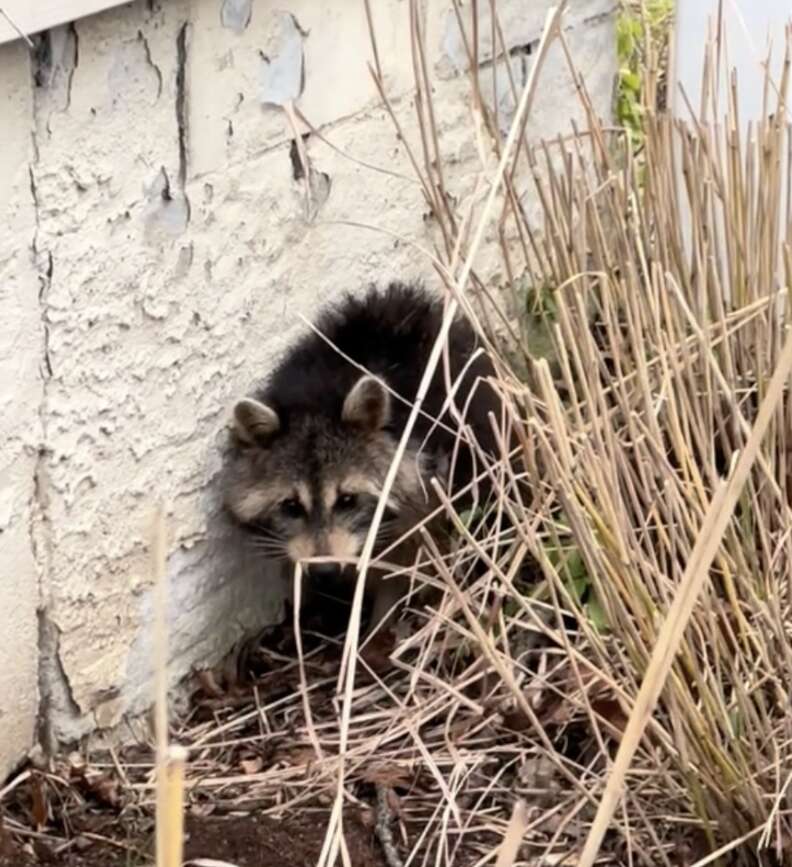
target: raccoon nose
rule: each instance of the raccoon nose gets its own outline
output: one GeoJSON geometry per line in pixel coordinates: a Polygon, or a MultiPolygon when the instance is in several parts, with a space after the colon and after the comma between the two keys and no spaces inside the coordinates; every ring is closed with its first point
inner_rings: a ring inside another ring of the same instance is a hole
{"type": "Polygon", "coordinates": [[[313,563],[308,566],[308,573],[311,579],[319,581],[332,581],[338,579],[341,573],[341,568],[340,564],[331,562],[323,562],[319,563],[313,563]]]}

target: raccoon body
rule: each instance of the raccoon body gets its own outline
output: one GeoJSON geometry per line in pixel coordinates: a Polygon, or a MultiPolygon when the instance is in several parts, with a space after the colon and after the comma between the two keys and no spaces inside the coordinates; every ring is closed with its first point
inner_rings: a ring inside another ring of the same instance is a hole
{"type": "MultiPolygon", "coordinates": [[[[382,290],[372,288],[364,296],[349,296],[320,315],[315,326],[322,336],[310,331],[291,348],[253,396],[239,401],[234,409],[234,444],[226,466],[225,504],[238,523],[252,534],[260,552],[271,559],[305,563],[310,586],[319,593],[335,594],[340,585],[351,586],[355,576],[355,559],[361,552],[385,479],[443,319],[443,303],[418,287],[395,283],[382,290]]],[[[485,354],[477,353],[476,337],[466,320],[456,319],[448,335],[448,378],[442,360],[428,391],[389,498],[374,553],[385,550],[436,507],[429,480],[434,476],[451,483],[454,490],[469,484],[474,474],[475,449],[458,436],[459,422],[449,407],[448,381],[453,385],[455,406],[481,449],[492,452],[495,445],[488,414],[499,409],[495,392],[485,380],[494,370],[485,354]]],[[[373,621],[379,621],[404,590],[395,580],[383,580],[374,569],[370,583],[374,604],[373,621]]],[[[387,553],[387,562],[405,564],[411,555],[408,542],[387,553]]]]}

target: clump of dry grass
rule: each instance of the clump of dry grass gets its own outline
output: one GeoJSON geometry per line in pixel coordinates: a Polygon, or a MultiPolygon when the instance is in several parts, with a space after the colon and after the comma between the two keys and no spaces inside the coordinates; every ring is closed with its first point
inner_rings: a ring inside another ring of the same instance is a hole
{"type": "MultiPolygon", "coordinates": [[[[447,589],[447,605],[395,654],[399,660],[422,647],[411,675],[466,695],[470,677],[486,670],[478,712],[488,706],[519,715],[534,757],[545,761],[559,787],[553,810],[566,817],[546,840],[545,852],[575,853],[605,785],[617,745],[619,773],[627,770],[625,796],[609,827],[608,848],[651,863],[678,863],[680,846],[704,856],[726,846],[736,863],[751,863],[758,849],[782,861],[790,845],[788,681],[790,677],[790,473],[788,440],[792,410],[788,389],[792,344],[788,336],[790,134],[787,116],[788,61],[780,81],[767,81],[765,117],[745,132],[740,123],[736,82],[732,81],[724,107],[714,99],[724,70],[721,46],[712,45],[703,72],[710,100],[685,123],[655,112],[658,67],[648,52],[644,108],[645,148],[640,164],[593,112],[579,80],[590,128],[567,141],[535,147],[523,139],[508,160],[498,226],[507,284],[500,291],[469,274],[477,302],[469,311],[500,358],[500,388],[513,409],[509,424],[520,441],[521,459],[516,465],[503,454],[486,469],[499,488],[497,509],[511,520],[513,538],[466,526],[447,505],[462,540],[452,559],[442,557],[428,538],[426,572],[440,575],[447,589]],[[539,310],[551,337],[551,362],[533,359],[518,367],[512,361],[531,356],[532,347],[505,322],[504,302],[519,303],[528,318],[539,310]],[[547,631],[564,651],[545,655],[545,670],[531,671],[520,643],[528,630],[547,631]],[[551,627],[516,581],[528,555],[539,565],[551,627]],[[530,225],[520,204],[521,185],[528,178],[543,204],[544,224],[530,225]],[[530,704],[530,694],[563,706],[561,732],[530,704]],[[462,592],[459,582],[473,556],[488,564],[487,576],[462,592]],[[472,666],[449,666],[449,649],[463,645],[472,666]],[[573,636],[562,626],[560,611],[573,612],[578,626],[573,636]],[[564,735],[571,730],[582,740],[571,750],[564,735]]],[[[426,63],[415,63],[422,160],[412,157],[438,226],[437,268],[455,299],[467,307],[454,276],[468,251],[467,219],[451,210],[426,63]]],[[[474,114],[498,157],[505,147],[474,72],[470,80],[474,114]]],[[[605,790],[611,809],[602,809],[582,863],[591,863],[621,786],[619,776],[605,790]]],[[[422,59],[422,37],[414,14],[414,51],[422,59]]],[[[451,816],[457,803],[447,782],[443,792],[451,816]]],[[[531,769],[527,755],[519,750],[511,758],[531,769]]],[[[437,754],[425,745],[426,761],[437,754]]]]}

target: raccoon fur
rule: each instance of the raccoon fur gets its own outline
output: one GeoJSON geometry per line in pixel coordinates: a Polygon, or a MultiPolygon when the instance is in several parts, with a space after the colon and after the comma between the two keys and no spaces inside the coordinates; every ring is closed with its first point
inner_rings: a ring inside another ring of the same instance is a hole
{"type": "MultiPolygon", "coordinates": [[[[393,283],[381,290],[373,286],[364,296],[349,295],[320,315],[315,326],[325,339],[312,331],[297,341],[255,393],[235,404],[233,444],[227,463],[224,502],[234,519],[253,536],[254,544],[264,556],[289,563],[302,562],[306,568],[309,590],[335,596],[341,586],[354,586],[355,562],[365,541],[385,479],[443,319],[443,302],[417,286],[393,283]]],[[[429,479],[437,477],[457,490],[471,482],[475,473],[475,449],[457,435],[459,413],[481,449],[494,454],[495,442],[488,414],[499,410],[498,399],[486,379],[494,372],[490,361],[482,351],[470,362],[478,343],[467,320],[456,318],[448,336],[449,380],[442,359],[427,393],[388,501],[374,554],[385,550],[438,506],[429,479]],[[453,383],[457,418],[448,406],[447,382],[453,383]]],[[[368,589],[373,601],[372,624],[379,622],[404,593],[404,585],[375,570],[369,573],[368,589]]],[[[408,565],[415,546],[407,542],[388,553],[387,562],[408,565]]]]}

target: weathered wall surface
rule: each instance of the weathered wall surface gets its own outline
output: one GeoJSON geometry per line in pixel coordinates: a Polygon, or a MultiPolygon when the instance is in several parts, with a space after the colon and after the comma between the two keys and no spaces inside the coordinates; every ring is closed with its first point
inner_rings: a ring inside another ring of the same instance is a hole
{"type": "Polygon", "coordinates": [[[20,43],[0,46],[0,225],[0,443],[0,779],[12,761],[30,747],[34,732],[37,703],[37,617],[39,573],[35,561],[32,533],[37,495],[38,448],[42,441],[41,425],[43,342],[43,329],[39,312],[39,285],[35,266],[36,210],[28,170],[34,155],[29,131],[32,109],[30,90],[30,64],[27,49],[20,43]]]}
{"type": "MultiPolygon", "coordinates": [[[[4,435],[0,448],[0,602],[10,592],[13,601],[0,606],[0,683],[0,776],[31,739],[38,653],[42,708],[52,740],[69,740],[142,710],[148,704],[151,594],[146,558],[148,517],[156,497],[169,502],[172,677],[219,656],[240,633],[277,617],[281,590],[243,550],[229,551],[213,488],[229,408],[302,326],[299,318],[336,293],[392,277],[430,277],[431,269],[402,238],[431,245],[419,188],[365,68],[372,51],[361,5],[290,0],[281,9],[248,0],[140,0],[49,32],[32,61],[17,42],[0,51],[4,100],[18,113],[18,124],[4,128],[0,158],[19,169],[0,179],[0,207],[11,217],[0,247],[3,301],[15,312],[0,334],[4,435]],[[332,147],[312,135],[305,143],[311,166],[311,199],[293,170],[293,129],[282,105],[290,99],[332,147]],[[41,604],[39,645],[35,646],[35,605],[41,604]],[[5,647],[10,623],[19,621],[19,634],[5,647]],[[5,747],[7,726],[17,733],[5,747]]],[[[454,162],[448,183],[463,193],[479,166],[470,128],[465,54],[449,1],[428,3],[424,30],[436,87],[439,133],[454,162]]],[[[600,113],[609,113],[615,62],[612,1],[572,0],[567,35],[600,113]]],[[[412,78],[408,4],[402,0],[372,3],[387,84],[408,137],[418,144],[410,93],[412,78]]],[[[544,69],[542,89],[530,124],[533,138],[566,133],[582,112],[559,48],[544,69]]],[[[526,77],[548,4],[500,0],[509,57],[518,84],[526,77]]],[[[505,90],[499,98],[505,125],[514,106],[505,90]]],[[[480,54],[486,76],[492,52],[480,54]]]]}

